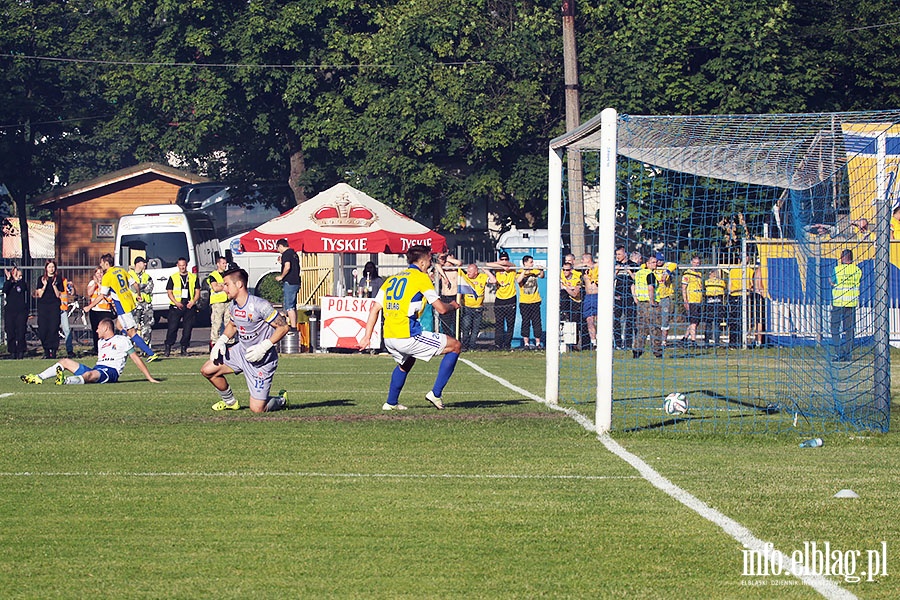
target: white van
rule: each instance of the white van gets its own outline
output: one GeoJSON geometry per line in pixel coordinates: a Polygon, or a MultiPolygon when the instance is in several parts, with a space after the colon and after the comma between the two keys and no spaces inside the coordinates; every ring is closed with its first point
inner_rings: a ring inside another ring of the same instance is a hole
{"type": "Polygon", "coordinates": [[[188,270],[196,274],[201,284],[215,268],[215,261],[219,251],[219,243],[210,219],[205,214],[184,210],[180,205],[147,205],[139,207],[130,215],[122,216],[119,220],[116,236],[115,257],[116,263],[126,269],[133,269],[134,261],[139,255],[147,259],[147,271],[154,283],[153,306],[155,312],[167,312],[169,305],[166,286],[170,276],[177,271],[177,260],[181,257],[188,259],[188,270]]]}

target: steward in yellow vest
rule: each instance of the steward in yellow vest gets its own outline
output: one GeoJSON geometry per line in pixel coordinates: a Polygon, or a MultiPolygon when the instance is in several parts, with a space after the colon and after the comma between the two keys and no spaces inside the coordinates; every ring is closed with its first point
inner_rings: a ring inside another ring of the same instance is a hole
{"type": "Polygon", "coordinates": [[[137,326],[140,331],[141,337],[146,341],[151,339],[154,320],[154,314],[152,306],[152,294],[154,286],[153,280],[146,271],[146,258],[138,256],[134,261],[134,268],[128,272],[131,288],[137,301],[133,312],[137,326]]]}
{"type": "Polygon", "coordinates": [[[844,249],[841,254],[840,263],[835,266],[832,282],[832,298],[831,331],[834,361],[851,361],[855,334],[856,314],[856,307],[858,306],[862,273],[858,266],[854,265],[852,250],[844,249]]]}
{"type": "Polygon", "coordinates": [[[722,278],[720,269],[714,269],[709,275],[705,282],[705,292],[706,302],[704,308],[705,335],[707,343],[712,346],[717,345],[721,334],[721,329],[726,320],[726,308],[725,303],[727,282],[722,278]]]}
{"type": "MultiPolygon", "coordinates": [[[[228,301],[227,293],[222,289],[219,291],[215,291],[211,284],[210,291],[210,295],[209,300],[210,304],[224,303],[228,301]]],[[[215,270],[208,277],[208,283],[212,284],[214,282],[220,286],[224,285],[224,278],[222,272],[215,270]]]]}
{"type": "Polygon", "coordinates": [[[177,262],[178,270],[170,276],[167,285],[167,292],[170,302],[169,310],[167,319],[168,325],[165,343],[165,356],[170,356],[171,350],[176,341],[178,328],[184,323],[180,342],[181,348],[181,355],[185,356],[189,347],[200,295],[197,275],[187,271],[187,258],[180,257],[177,262]]]}
{"type": "Polygon", "coordinates": [[[647,335],[651,337],[651,347],[656,357],[662,358],[662,332],[660,325],[659,305],[656,299],[656,291],[657,281],[654,272],[657,267],[657,260],[655,256],[651,256],[643,266],[635,273],[634,289],[634,296],[637,302],[637,329],[633,347],[633,358],[639,358],[643,353],[647,335]]]}
{"type": "Polygon", "coordinates": [[[210,350],[224,332],[225,327],[231,319],[229,299],[224,288],[224,273],[228,267],[228,261],[224,256],[218,256],[216,263],[216,269],[206,279],[210,292],[209,300],[210,304],[210,350]]]}

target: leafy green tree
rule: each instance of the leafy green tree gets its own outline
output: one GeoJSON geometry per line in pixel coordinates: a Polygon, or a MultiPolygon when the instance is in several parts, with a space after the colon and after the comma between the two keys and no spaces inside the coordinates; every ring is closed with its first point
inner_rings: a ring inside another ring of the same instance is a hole
{"type": "MultiPolygon", "coordinates": [[[[92,130],[113,112],[103,99],[91,68],[67,59],[81,53],[85,46],[102,47],[105,41],[91,18],[93,6],[89,0],[65,2],[25,2],[17,0],[2,0],[0,10],[4,15],[4,25],[0,30],[0,48],[3,77],[0,89],[0,162],[3,166],[0,179],[8,188],[17,205],[21,231],[26,231],[27,200],[33,195],[48,190],[56,181],[66,182],[69,176],[80,178],[92,176],[97,171],[83,168],[93,151],[92,130]],[[36,56],[52,57],[56,60],[34,60],[36,56]]],[[[24,252],[28,254],[28,236],[23,236],[24,252]]]]}
{"type": "MultiPolygon", "coordinates": [[[[546,143],[564,129],[560,3],[555,0],[309,0],[298,4],[272,0],[73,0],[43,3],[0,0],[6,23],[1,30],[0,149],[4,182],[21,202],[41,191],[143,161],[179,158],[186,167],[217,178],[289,180],[299,201],[339,181],[346,181],[427,222],[454,230],[475,204],[486,204],[509,225],[544,226],[546,210],[546,143]],[[28,58],[80,59],[70,62],[28,58]]],[[[900,77],[893,50],[899,9],[887,0],[765,0],[753,4],[730,0],[667,2],[652,0],[598,2],[585,0],[576,4],[577,34],[584,118],[610,105],[625,113],[735,113],[879,108],[896,105],[900,77]]]]}

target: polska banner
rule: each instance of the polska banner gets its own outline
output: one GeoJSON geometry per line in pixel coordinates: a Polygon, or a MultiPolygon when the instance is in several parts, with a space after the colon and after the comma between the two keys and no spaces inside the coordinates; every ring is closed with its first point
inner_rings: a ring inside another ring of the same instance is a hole
{"type": "MultiPolygon", "coordinates": [[[[321,348],[335,348],[356,349],[359,341],[364,334],[370,308],[374,303],[374,299],[349,297],[324,297],[320,299],[321,315],[321,325],[319,335],[319,344],[321,348]]],[[[370,340],[369,349],[378,349],[381,344],[381,326],[377,323],[370,340]]]]}

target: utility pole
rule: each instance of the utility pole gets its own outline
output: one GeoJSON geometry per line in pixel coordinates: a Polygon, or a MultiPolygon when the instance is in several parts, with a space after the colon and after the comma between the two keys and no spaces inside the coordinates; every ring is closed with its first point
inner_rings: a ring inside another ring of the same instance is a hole
{"type": "MultiPolygon", "coordinates": [[[[580,103],[574,18],[575,14],[575,0],[563,0],[562,10],[563,22],[564,66],[566,117],[566,130],[570,131],[580,126],[580,103]]],[[[578,258],[585,252],[583,182],[582,162],[580,151],[569,148],[567,152],[569,222],[571,252],[578,258]]]]}

